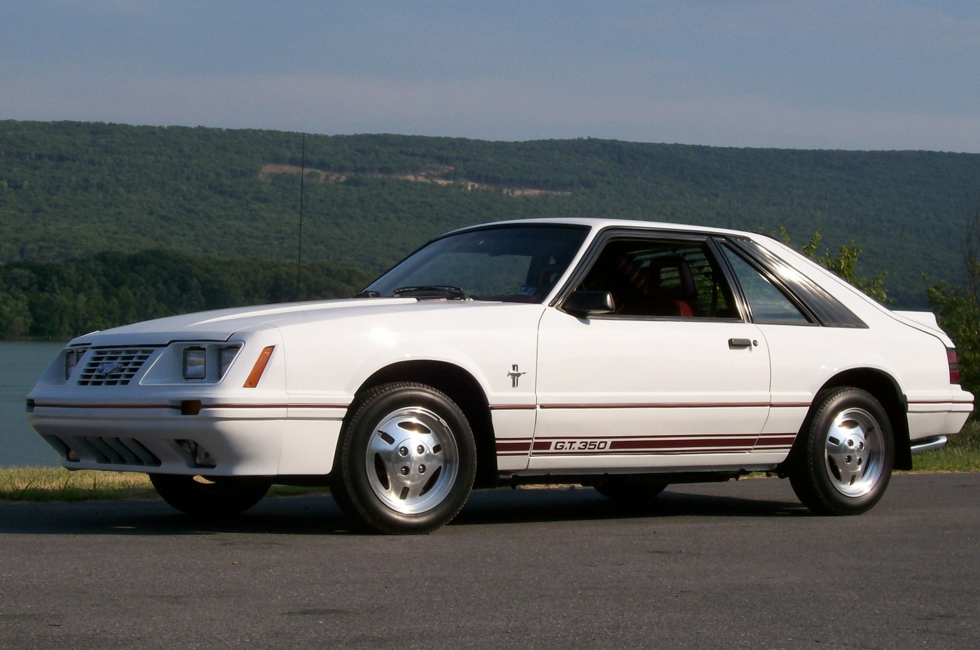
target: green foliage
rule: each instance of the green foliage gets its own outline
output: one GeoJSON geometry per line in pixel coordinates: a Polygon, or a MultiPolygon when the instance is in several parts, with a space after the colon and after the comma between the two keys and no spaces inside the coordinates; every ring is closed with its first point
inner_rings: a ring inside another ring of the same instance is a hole
{"type": "Polygon", "coordinates": [[[980,206],[965,230],[962,265],[963,280],[961,284],[954,284],[944,281],[934,283],[927,291],[928,304],[936,313],[939,323],[956,345],[963,388],[975,394],[980,394],[980,206]]]}
{"type": "Polygon", "coordinates": [[[296,264],[265,260],[218,260],[211,258],[196,258],[169,252],[146,251],[130,255],[112,252],[100,253],[90,257],[60,262],[17,262],[0,266],[0,338],[36,337],[69,338],[86,332],[169,315],[244,305],[345,297],[350,296],[373,279],[371,274],[323,261],[303,265],[298,284],[296,264]]]}
{"type": "Polygon", "coordinates": [[[961,376],[961,384],[964,389],[976,394],[980,391],[980,305],[977,294],[969,289],[940,281],[928,289],[927,294],[930,308],[935,311],[939,324],[955,343],[961,376]]]}
{"type": "Polygon", "coordinates": [[[24,337],[28,335],[33,321],[26,298],[23,294],[13,295],[4,291],[0,291],[0,340],[24,337]]]}
{"type": "MultiPolygon", "coordinates": [[[[858,276],[857,267],[857,261],[863,251],[853,240],[841,246],[835,256],[827,249],[821,256],[817,253],[823,235],[818,230],[799,250],[802,254],[818,263],[880,303],[887,304],[892,301],[883,282],[888,272],[883,271],[873,278],[869,279],[858,276]]],[[[780,225],[777,231],[773,236],[777,237],[790,246],[794,246],[785,228],[780,225]]]]}
{"type": "Polygon", "coordinates": [[[857,261],[862,252],[862,248],[856,245],[853,240],[841,246],[835,256],[828,250],[818,257],[815,253],[822,235],[817,231],[811,241],[803,250],[818,263],[834,273],[863,292],[870,297],[882,304],[888,304],[891,300],[884,286],[884,282],[887,272],[883,271],[876,276],[870,279],[858,276],[857,267],[857,261]]]}
{"type": "Polygon", "coordinates": [[[980,472],[980,423],[973,421],[966,424],[960,433],[949,437],[949,442],[942,449],[913,456],[913,472],[980,472]]]}
{"type": "MultiPolygon", "coordinates": [[[[311,172],[305,185],[304,260],[324,260],[378,274],[435,235],[461,226],[507,219],[562,216],[594,216],[653,220],[767,231],[782,223],[799,238],[819,229],[832,251],[857,239],[865,245],[854,277],[874,277],[889,267],[889,292],[901,306],[924,305],[923,272],[940,280],[953,281],[945,251],[955,246],[962,223],[947,215],[967,214],[972,207],[980,155],[933,152],[798,151],[636,143],[592,139],[506,142],[390,135],[326,136],[306,136],[306,166],[311,172]]],[[[0,121],[0,262],[51,261],[90,256],[105,249],[126,253],[162,248],[198,257],[295,260],[298,231],[299,175],[273,172],[265,165],[301,165],[301,134],[270,131],[136,126],[70,122],[51,123],[0,121]]]]}

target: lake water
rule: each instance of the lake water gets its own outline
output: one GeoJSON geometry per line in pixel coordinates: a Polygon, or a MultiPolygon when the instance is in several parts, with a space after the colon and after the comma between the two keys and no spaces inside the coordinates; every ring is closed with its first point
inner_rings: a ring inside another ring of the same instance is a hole
{"type": "Polygon", "coordinates": [[[0,342],[0,467],[32,465],[37,466],[60,466],[58,454],[41,439],[27,423],[25,408],[25,397],[33,387],[42,372],[64,346],[63,343],[15,342],[0,342]]]}

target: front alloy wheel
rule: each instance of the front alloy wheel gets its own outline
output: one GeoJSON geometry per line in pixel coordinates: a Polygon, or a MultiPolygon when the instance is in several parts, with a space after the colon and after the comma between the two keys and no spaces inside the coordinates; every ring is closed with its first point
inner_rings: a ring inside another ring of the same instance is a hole
{"type": "Polygon", "coordinates": [[[429,386],[409,383],[392,383],[373,389],[361,398],[353,416],[345,427],[334,468],[332,489],[337,502],[346,513],[368,528],[381,533],[419,533],[428,532],[448,523],[462,507],[471,491],[476,469],[476,450],[472,432],[464,414],[448,396],[429,386]]]}
{"type": "Polygon", "coordinates": [[[434,412],[422,407],[405,407],[393,411],[379,423],[370,437],[364,457],[366,474],[373,493],[387,507],[400,514],[411,515],[424,512],[445,499],[455,483],[459,468],[459,453],[453,433],[446,421],[434,412]]]}

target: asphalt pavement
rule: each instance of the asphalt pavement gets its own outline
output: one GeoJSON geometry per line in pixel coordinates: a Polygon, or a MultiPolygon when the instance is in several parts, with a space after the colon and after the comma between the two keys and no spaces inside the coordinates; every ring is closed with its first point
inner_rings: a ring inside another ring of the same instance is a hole
{"type": "Polygon", "coordinates": [[[758,479],[711,485],[672,486],[651,506],[631,506],[609,501],[590,489],[495,490],[475,493],[455,523],[426,537],[388,537],[354,534],[330,496],[266,499],[250,512],[230,521],[199,521],[180,515],[160,501],[66,504],[0,504],[0,648],[670,648],[980,648],[980,475],[895,476],[881,504],[864,516],[841,518],[814,517],[799,504],[786,480],[758,479]]]}

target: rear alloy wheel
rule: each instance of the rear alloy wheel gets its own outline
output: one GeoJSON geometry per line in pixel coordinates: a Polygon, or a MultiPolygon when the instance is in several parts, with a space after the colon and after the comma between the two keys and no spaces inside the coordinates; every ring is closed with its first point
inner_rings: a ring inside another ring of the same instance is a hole
{"type": "Polygon", "coordinates": [[[865,390],[844,387],[819,394],[802,433],[788,472],[792,486],[803,504],[818,514],[845,515],[860,514],[872,508],[882,497],[889,482],[894,462],[894,441],[889,419],[878,401],[865,390]]]}
{"type": "Polygon", "coordinates": [[[342,434],[333,474],[332,489],[337,502],[345,512],[366,527],[377,532],[393,534],[430,532],[448,523],[462,508],[472,488],[476,467],[476,450],[472,431],[464,414],[448,396],[429,386],[411,383],[392,383],[375,388],[364,395],[342,434]]]}
{"type": "Polygon", "coordinates": [[[222,517],[240,514],[257,504],[266,494],[271,486],[271,479],[250,477],[205,477],[181,475],[150,474],[149,479],[159,494],[168,504],[185,513],[196,516],[222,517]]]}

